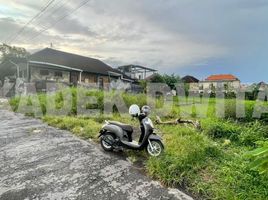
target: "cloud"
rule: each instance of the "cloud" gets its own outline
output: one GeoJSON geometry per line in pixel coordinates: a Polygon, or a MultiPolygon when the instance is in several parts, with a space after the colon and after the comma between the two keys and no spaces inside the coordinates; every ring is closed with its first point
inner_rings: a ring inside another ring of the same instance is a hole
{"type": "MultiPolygon", "coordinates": [[[[31,50],[48,46],[51,41],[55,48],[89,56],[99,55],[102,59],[114,66],[124,64],[134,63],[156,68],[164,72],[178,72],[182,69],[200,69],[200,63],[206,63],[208,67],[213,64],[229,65],[221,71],[228,71],[231,65],[241,66],[256,62],[260,65],[265,62],[265,57],[262,52],[267,51],[268,19],[268,2],[264,0],[229,0],[223,1],[205,0],[198,2],[191,0],[157,0],[134,1],[130,0],[92,0],[80,9],[34,39],[31,38],[45,27],[49,27],[69,13],[83,1],[56,1],[41,18],[34,22],[17,40],[14,44],[25,46],[31,50]]],[[[2,40],[20,28],[45,5],[46,1],[41,2],[30,0],[22,5],[19,0],[6,2],[4,7],[0,5],[0,39],[2,40]]]]}
{"type": "Polygon", "coordinates": [[[9,17],[5,17],[7,18],[0,18],[0,25],[1,29],[0,34],[0,40],[3,41],[11,36],[14,32],[14,31],[19,29],[20,27],[16,22],[15,20],[9,17]]]}

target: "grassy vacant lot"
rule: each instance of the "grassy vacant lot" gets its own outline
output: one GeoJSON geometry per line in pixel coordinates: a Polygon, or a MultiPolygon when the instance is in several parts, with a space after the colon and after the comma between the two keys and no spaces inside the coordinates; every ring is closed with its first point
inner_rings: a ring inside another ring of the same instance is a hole
{"type": "MultiPolygon", "coordinates": [[[[210,99],[208,106],[200,101],[193,103],[192,99],[189,99],[187,104],[181,104],[180,99],[176,99],[169,117],[168,115],[163,120],[176,118],[180,116],[201,120],[201,130],[196,130],[191,127],[186,127],[178,125],[158,125],[156,128],[160,130],[163,135],[166,148],[164,154],[158,158],[149,158],[145,161],[148,174],[156,179],[169,186],[178,186],[183,188],[196,197],[202,199],[267,199],[268,193],[268,174],[261,174],[251,168],[251,160],[245,155],[250,151],[267,144],[268,133],[267,116],[263,115],[262,119],[256,120],[252,118],[255,102],[245,101],[245,106],[246,114],[245,118],[237,120],[235,117],[235,100],[231,99],[225,99],[225,111],[226,117],[222,119],[217,118],[215,106],[217,99],[210,99]],[[199,118],[203,113],[207,114],[207,117],[199,118]]],[[[69,116],[56,116],[46,115],[42,118],[50,125],[69,130],[75,134],[86,139],[95,139],[105,119],[112,119],[132,124],[134,123],[129,116],[120,116],[116,113],[108,118],[101,115],[90,117],[81,116],[77,115],[76,96],[77,98],[77,89],[71,89],[73,98],[71,103],[72,107],[67,108],[69,116]]],[[[57,108],[64,108],[63,98],[66,91],[62,94],[50,95],[40,94],[38,99],[41,103],[41,107],[43,114],[47,114],[48,103],[55,99],[57,108]]],[[[96,97],[94,104],[87,104],[85,107],[103,110],[103,96],[113,94],[96,91],[86,92],[79,88],[78,91],[83,91],[89,96],[96,97]]],[[[134,103],[141,105],[146,104],[146,98],[144,94],[137,95],[123,94],[123,99],[128,106],[134,103]]],[[[14,110],[18,109],[20,98],[14,98],[10,102],[14,110]]],[[[35,103],[30,99],[24,99],[29,107],[35,103]]],[[[161,99],[156,102],[157,107],[161,107],[161,99]]],[[[155,119],[154,112],[151,117],[155,119]]],[[[27,114],[31,114],[28,109],[27,114]]],[[[115,113],[118,110],[114,108],[115,113]]]]}

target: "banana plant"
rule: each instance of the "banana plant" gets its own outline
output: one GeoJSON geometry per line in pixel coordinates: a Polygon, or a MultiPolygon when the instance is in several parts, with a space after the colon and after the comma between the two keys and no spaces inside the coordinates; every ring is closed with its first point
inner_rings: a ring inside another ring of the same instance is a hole
{"type": "Polygon", "coordinates": [[[267,142],[265,146],[252,151],[247,154],[248,157],[251,158],[252,158],[251,169],[254,170],[258,170],[260,174],[268,173],[268,147],[267,142]]]}

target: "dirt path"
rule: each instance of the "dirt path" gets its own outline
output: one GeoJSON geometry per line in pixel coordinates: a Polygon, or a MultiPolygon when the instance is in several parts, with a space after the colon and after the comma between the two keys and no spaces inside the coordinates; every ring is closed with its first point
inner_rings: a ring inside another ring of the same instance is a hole
{"type": "Polygon", "coordinates": [[[157,182],[153,181],[138,171],[128,162],[110,154],[105,153],[96,146],[96,144],[84,141],[74,136],[67,131],[62,131],[46,125],[40,121],[7,111],[0,110],[0,199],[8,200],[33,199],[96,199],[100,200],[105,199],[123,200],[130,199],[192,199],[176,189],[168,189],[163,187],[157,182]]]}

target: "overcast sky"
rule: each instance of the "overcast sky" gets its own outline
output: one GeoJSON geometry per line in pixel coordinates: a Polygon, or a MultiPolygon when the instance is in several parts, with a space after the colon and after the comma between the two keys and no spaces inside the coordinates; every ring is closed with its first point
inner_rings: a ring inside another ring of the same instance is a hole
{"type": "Polygon", "coordinates": [[[182,76],[188,74],[193,75],[202,80],[212,74],[221,74],[230,73],[235,75],[244,82],[268,81],[268,0],[204,0],[200,1],[192,0],[92,0],[72,14],[72,10],[87,0],[54,0],[52,4],[16,37],[19,30],[31,19],[41,11],[51,0],[0,0],[0,42],[7,42],[12,45],[25,47],[28,51],[33,52],[53,44],[53,48],[100,59],[114,67],[127,64],[137,64],[158,69],[162,73],[174,73],[182,76]]]}

